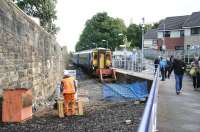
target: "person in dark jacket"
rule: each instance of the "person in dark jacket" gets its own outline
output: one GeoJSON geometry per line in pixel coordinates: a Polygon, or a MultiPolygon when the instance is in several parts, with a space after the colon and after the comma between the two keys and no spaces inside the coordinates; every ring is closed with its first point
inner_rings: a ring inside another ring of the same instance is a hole
{"type": "Polygon", "coordinates": [[[154,73],[155,74],[157,69],[159,65],[160,59],[160,57],[156,57],[154,61],[155,70],[154,73]]]}
{"type": "Polygon", "coordinates": [[[167,74],[166,76],[169,80],[172,70],[173,63],[174,57],[172,56],[170,56],[169,61],[167,61],[168,69],[167,70],[167,74]]]}
{"type": "Polygon", "coordinates": [[[184,62],[182,61],[180,56],[178,56],[178,57],[174,59],[172,67],[172,70],[174,70],[176,85],[175,83],[176,87],[175,85],[176,89],[176,94],[179,95],[181,91],[182,87],[182,82],[185,69],[185,65],[186,66],[184,62]]]}

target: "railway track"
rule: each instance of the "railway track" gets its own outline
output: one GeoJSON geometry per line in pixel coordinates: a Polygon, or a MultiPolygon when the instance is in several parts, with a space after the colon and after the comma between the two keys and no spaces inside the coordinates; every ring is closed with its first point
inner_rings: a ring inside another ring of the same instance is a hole
{"type": "Polygon", "coordinates": [[[77,116],[67,117],[60,119],[57,115],[56,110],[48,108],[35,114],[32,119],[24,122],[23,123],[5,124],[0,123],[0,131],[8,131],[6,132],[15,131],[57,131],[62,132],[60,131],[79,132],[98,132],[100,131],[105,132],[124,131],[122,132],[136,131],[138,127],[144,108],[144,104],[135,105],[134,102],[128,101],[130,102],[110,102],[103,100],[103,85],[94,79],[82,73],[83,77],[79,82],[79,87],[78,92],[79,98],[85,99],[84,112],[84,116],[77,116]],[[131,120],[130,124],[125,123],[126,120],[131,120]]]}

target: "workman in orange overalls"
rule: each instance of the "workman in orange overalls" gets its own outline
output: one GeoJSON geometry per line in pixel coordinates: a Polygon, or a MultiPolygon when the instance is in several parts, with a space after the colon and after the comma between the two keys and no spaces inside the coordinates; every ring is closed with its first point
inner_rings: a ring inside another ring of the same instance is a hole
{"type": "Polygon", "coordinates": [[[65,109],[64,107],[64,109],[65,115],[69,116],[71,115],[75,115],[75,94],[77,89],[76,84],[75,78],[70,76],[68,72],[68,71],[65,70],[64,72],[64,76],[62,80],[61,81],[61,90],[63,94],[64,98],[65,109]]]}

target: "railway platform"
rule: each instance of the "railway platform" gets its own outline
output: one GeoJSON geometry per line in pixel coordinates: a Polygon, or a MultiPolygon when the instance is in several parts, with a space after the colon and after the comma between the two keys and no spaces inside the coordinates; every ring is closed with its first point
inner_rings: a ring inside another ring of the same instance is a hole
{"type": "MultiPolygon", "coordinates": [[[[184,74],[183,85],[183,90],[181,94],[177,95],[175,91],[175,79],[174,74],[172,74],[170,79],[166,79],[165,81],[160,81],[159,83],[158,98],[157,119],[157,129],[154,131],[167,132],[200,132],[200,88],[196,91],[193,90],[193,87],[192,80],[189,76],[185,75],[184,74]]],[[[135,72],[128,70],[121,69],[117,69],[117,72],[121,72],[125,74],[130,74],[130,75],[139,77],[151,80],[153,79],[153,74],[149,74],[145,72],[135,72]]]]}
{"type": "Polygon", "coordinates": [[[175,90],[175,80],[173,76],[169,79],[166,79],[166,81],[160,81],[158,97],[158,116],[157,114],[158,122],[158,130],[161,132],[199,132],[200,130],[200,90],[196,91],[193,90],[192,80],[187,76],[184,76],[183,85],[183,91],[180,95],[176,95],[175,90]]]}

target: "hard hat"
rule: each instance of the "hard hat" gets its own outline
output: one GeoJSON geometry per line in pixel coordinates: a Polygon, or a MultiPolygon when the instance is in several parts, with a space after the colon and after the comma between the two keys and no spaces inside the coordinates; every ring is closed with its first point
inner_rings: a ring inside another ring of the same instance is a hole
{"type": "Polygon", "coordinates": [[[69,75],[69,72],[66,70],[64,70],[64,74],[65,76],[69,75]]]}

